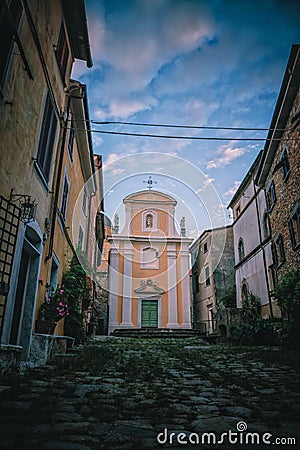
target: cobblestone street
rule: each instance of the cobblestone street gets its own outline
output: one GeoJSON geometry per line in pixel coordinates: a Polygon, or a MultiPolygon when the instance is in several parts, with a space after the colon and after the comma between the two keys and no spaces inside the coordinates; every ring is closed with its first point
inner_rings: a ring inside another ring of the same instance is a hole
{"type": "MultiPolygon", "coordinates": [[[[246,348],[223,346],[208,346],[198,339],[147,339],[103,338],[91,342],[78,353],[59,356],[50,365],[28,371],[21,378],[8,382],[2,381],[0,397],[1,425],[1,450],[22,449],[60,450],[187,448],[190,444],[179,444],[178,440],[191,438],[192,445],[203,432],[214,432],[219,440],[221,434],[231,429],[236,433],[238,421],[243,423],[240,427],[247,427],[247,432],[271,433],[270,443],[277,437],[295,437],[299,432],[300,399],[298,361],[296,352],[279,350],[275,348],[246,348]],[[185,433],[187,437],[179,436],[179,432],[185,433]],[[156,441],[160,432],[160,443],[156,441]]],[[[212,440],[201,445],[190,446],[196,448],[263,448],[262,444],[254,446],[243,443],[232,445],[226,443],[214,445],[212,440]]],[[[285,448],[300,448],[296,445],[286,445],[285,448]]]]}

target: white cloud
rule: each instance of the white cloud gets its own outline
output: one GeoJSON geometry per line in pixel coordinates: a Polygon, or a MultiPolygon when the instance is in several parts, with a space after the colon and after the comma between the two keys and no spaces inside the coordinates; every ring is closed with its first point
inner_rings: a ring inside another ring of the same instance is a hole
{"type": "Polygon", "coordinates": [[[231,147],[233,146],[228,147],[224,144],[217,152],[221,155],[220,156],[212,160],[207,163],[207,169],[220,168],[224,167],[225,166],[234,160],[242,155],[246,152],[246,148],[240,147],[231,147]]]}
{"type": "Polygon", "coordinates": [[[241,183],[241,181],[234,181],[234,183],[227,191],[223,193],[223,197],[224,199],[229,201],[233,196],[239,187],[241,183]]]}

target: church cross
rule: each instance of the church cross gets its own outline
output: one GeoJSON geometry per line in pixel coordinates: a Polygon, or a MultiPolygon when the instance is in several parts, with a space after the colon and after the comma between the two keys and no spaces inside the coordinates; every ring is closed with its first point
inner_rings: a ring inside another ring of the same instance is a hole
{"type": "Polygon", "coordinates": [[[149,190],[151,190],[153,186],[153,184],[157,184],[157,182],[152,180],[152,178],[150,175],[147,181],[143,181],[143,183],[147,183],[147,186],[149,190]]]}

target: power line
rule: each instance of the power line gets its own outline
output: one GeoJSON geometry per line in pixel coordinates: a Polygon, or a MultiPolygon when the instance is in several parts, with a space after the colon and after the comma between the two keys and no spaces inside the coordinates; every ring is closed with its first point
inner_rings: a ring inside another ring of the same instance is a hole
{"type": "MultiPolygon", "coordinates": [[[[193,129],[197,129],[220,130],[227,130],[248,131],[274,131],[275,129],[266,128],[238,127],[229,127],[207,126],[181,125],[165,124],[145,123],[135,122],[113,121],[99,121],[91,120],[91,123],[95,124],[104,125],[111,125],[109,124],[118,125],[140,126],[151,127],[174,128],[193,129]]],[[[276,131],[284,131],[284,129],[277,128],[276,131]]]]}
{"type": "Polygon", "coordinates": [[[85,132],[88,131],[94,133],[128,136],[153,138],[170,139],[193,140],[197,140],[220,141],[284,141],[299,141],[299,138],[248,138],[226,137],[213,137],[191,136],[183,136],[167,135],[153,134],[135,133],[123,132],[111,131],[87,129],[82,129],[67,127],[67,129],[72,129],[85,132]]]}

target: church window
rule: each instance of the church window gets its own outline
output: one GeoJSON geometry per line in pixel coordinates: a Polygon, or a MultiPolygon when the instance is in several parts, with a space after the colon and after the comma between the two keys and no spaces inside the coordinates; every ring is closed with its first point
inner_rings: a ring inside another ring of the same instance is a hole
{"type": "Polygon", "coordinates": [[[243,260],[245,256],[244,243],[242,238],[240,238],[238,244],[238,251],[239,261],[242,261],[243,260]]]}

